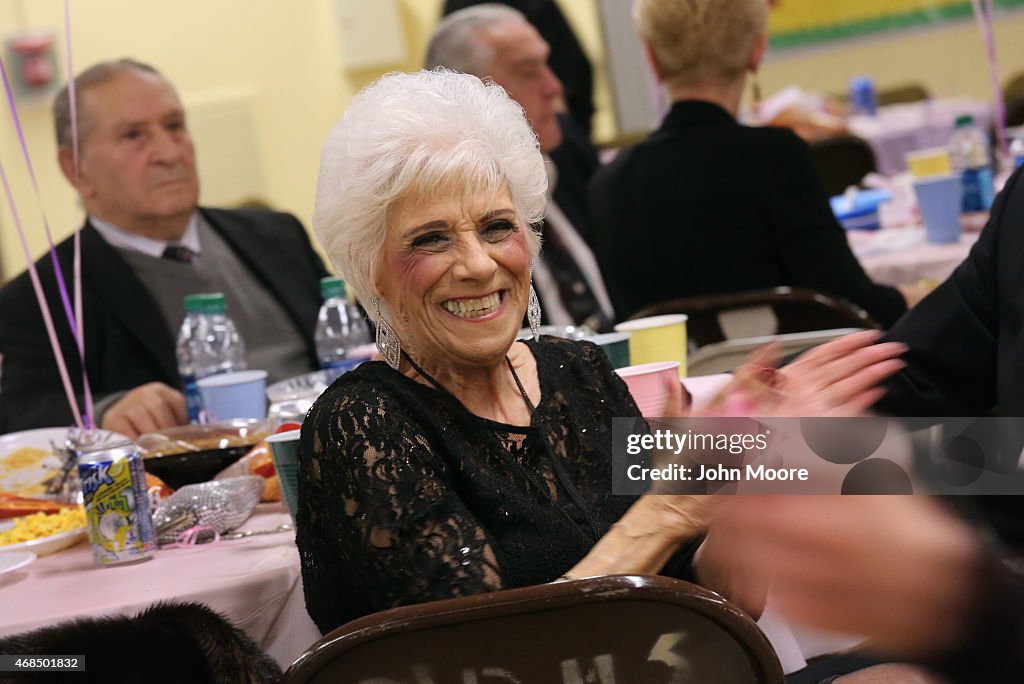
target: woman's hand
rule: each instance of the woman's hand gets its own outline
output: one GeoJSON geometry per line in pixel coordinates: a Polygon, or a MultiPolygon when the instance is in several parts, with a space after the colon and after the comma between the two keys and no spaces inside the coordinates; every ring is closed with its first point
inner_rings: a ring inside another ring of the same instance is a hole
{"type": "Polygon", "coordinates": [[[856,416],[862,414],[882,397],[886,390],[878,386],[881,381],[907,366],[897,357],[906,351],[906,345],[894,342],[875,344],[881,334],[877,331],[863,331],[832,341],[812,349],[778,372],[777,388],[783,395],[775,415],[809,416],[856,416]]]}
{"type": "MultiPolygon", "coordinates": [[[[923,496],[739,496],[718,503],[709,541],[719,532],[729,543],[726,560],[745,572],[732,574],[726,595],[733,600],[762,595],[769,581],[774,602],[793,620],[822,628],[873,637],[879,648],[896,654],[918,656],[952,647],[959,640],[978,585],[977,567],[980,543],[965,523],[950,515],[934,501],[923,496]]],[[[698,574],[704,579],[699,557],[698,574]]]]}
{"type": "MultiPolygon", "coordinates": [[[[737,541],[728,528],[712,523],[705,539],[695,554],[693,562],[695,578],[700,585],[719,593],[754,619],[759,619],[766,605],[769,583],[768,576],[748,554],[734,553],[737,541]]],[[[731,506],[731,501],[721,501],[722,506],[731,506]]]]}
{"type": "Polygon", "coordinates": [[[668,418],[671,417],[684,417],[689,415],[692,402],[692,398],[689,392],[678,379],[673,379],[668,389],[667,397],[658,417],[668,418]]]}
{"type": "Polygon", "coordinates": [[[878,386],[881,381],[905,367],[905,363],[897,358],[907,348],[900,343],[875,344],[881,334],[876,331],[866,331],[846,336],[819,346],[806,352],[790,365],[777,370],[778,349],[772,344],[755,351],[746,364],[737,369],[732,380],[702,413],[708,415],[786,416],[812,417],[861,415],[884,395],[885,389],[878,386]]]}

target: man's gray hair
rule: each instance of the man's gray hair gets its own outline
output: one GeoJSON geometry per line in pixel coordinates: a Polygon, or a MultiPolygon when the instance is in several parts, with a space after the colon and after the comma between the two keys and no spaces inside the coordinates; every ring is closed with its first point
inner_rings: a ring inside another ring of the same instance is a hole
{"type": "MultiPolygon", "coordinates": [[[[80,141],[85,139],[84,125],[85,119],[81,106],[82,97],[88,90],[111,80],[124,72],[131,71],[146,73],[165,78],[154,67],[130,58],[123,58],[116,60],[97,63],[75,76],[76,98],[78,103],[77,114],[80,141]]],[[[56,96],[52,108],[58,147],[68,147],[72,146],[70,101],[68,88],[66,84],[56,96]]]]}
{"type": "Polygon", "coordinates": [[[495,2],[471,6],[454,12],[443,19],[433,33],[428,44],[424,66],[427,70],[442,67],[484,78],[490,75],[494,55],[493,49],[478,36],[483,30],[511,21],[529,22],[519,10],[495,2]]]}
{"type": "Polygon", "coordinates": [[[547,178],[537,139],[520,106],[498,86],[471,75],[440,70],[387,74],[355,96],[340,120],[335,124],[322,148],[313,219],[313,231],[335,269],[352,288],[373,319],[377,313],[369,304],[375,293],[375,277],[380,267],[391,208],[400,200],[429,200],[438,196],[487,197],[507,188],[531,256],[538,254],[541,240],[534,227],[542,218],[546,204],[547,178]]]}

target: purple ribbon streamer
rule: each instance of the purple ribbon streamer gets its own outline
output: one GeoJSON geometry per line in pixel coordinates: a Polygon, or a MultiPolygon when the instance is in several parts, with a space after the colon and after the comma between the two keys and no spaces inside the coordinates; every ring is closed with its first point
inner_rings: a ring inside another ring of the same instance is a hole
{"type": "MultiPolygon", "coordinates": [[[[9,107],[23,154],[37,199],[42,207],[41,196],[19,117],[4,62],[0,55],[0,71],[9,107]]],[[[52,236],[44,210],[43,215],[43,225],[58,282],[59,290],[65,313],[71,325],[73,334],[77,337],[77,330],[74,324],[74,317],[63,275],[60,269],[52,236]]]]}
{"type": "MultiPolygon", "coordinates": [[[[93,427],[94,405],[86,368],[84,344],[85,339],[81,279],[81,227],[74,232],[73,276],[75,329],[78,333],[76,337],[79,353],[81,358],[85,417],[86,428],[93,427]]],[[[79,142],[77,120],[77,95],[72,54],[70,11],[70,0],[63,0],[64,14],[66,69],[68,77],[68,89],[73,159],[73,171],[76,188],[77,187],[79,163],[79,142]]]]}
{"type": "Polygon", "coordinates": [[[993,94],[994,122],[998,148],[1003,155],[1008,157],[1009,149],[1005,131],[1006,127],[1006,120],[1005,103],[999,81],[997,56],[993,28],[993,5],[992,0],[972,0],[974,14],[984,41],[988,60],[993,94]]]}
{"type": "Polygon", "coordinates": [[[70,406],[77,426],[82,430],[84,425],[57,336],[55,328],[39,277],[32,258],[25,235],[3,165],[0,162],[0,179],[10,207],[16,228],[22,247],[31,283],[40,306],[40,310],[65,391],[66,396],[70,406]]]}
{"type": "MultiPolygon", "coordinates": [[[[41,212],[43,224],[61,302],[79,354],[83,376],[83,396],[87,409],[84,422],[80,416],[77,403],[71,407],[80,428],[91,429],[93,425],[91,390],[87,374],[84,350],[84,339],[78,323],[80,319],[72,308],[67,286],[59,262],[34,169],[5,65],[0,55],[0,75],[2,79],[9,108],[26,165],[41,212]]],[[[80,291],[80,247],[76,239],[75,265],[76,269],[75,281],[76,293],[80,291]]],[[[49,310],[44,299],[40,299],[39,303],[50,333],[52,326],[49,310]]],[[[65,374],[66,370],[57,341],[53,338],[54,353],[58,355],[58,365],[65,374]]],[[[11,205],[12,214],[17,217],[13,196],[8,192],[8,200],[11,205]]],[[[68,7],[65,0],[65,24],[69,25],[68,7]]],[[[14,218],[20,232],[21,230],[19,219],[14,218]]],[[[35,273],[30,262],[30,273],[35,273]]],[[[70,41],[69,33],[65,38],[70,41]]],[[[37,298],[43,293],[38,291],[37,298]]],[[[3,180],[6,186],[6,175],[3,180]]],[[[26,258],[31,260],[30,253],[26,258]]]]}

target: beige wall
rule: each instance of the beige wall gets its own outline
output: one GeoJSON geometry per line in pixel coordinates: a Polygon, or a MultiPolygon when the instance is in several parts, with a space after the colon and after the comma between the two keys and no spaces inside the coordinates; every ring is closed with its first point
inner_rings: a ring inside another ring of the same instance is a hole
{"type": "MultiPolygon", "coordinates": [[[[964,95],[988,101],[992,95],[987,59],[980,33],[973,21],[962,21],[951,24],[921,28],[875,37],[857,39],[835,46],[799,49],[768,56],[761,75],[762,87],[767,94],[790,84],[798,84],[806,90],[844,93],[850,76],[872,74],[879,88],[914,81],[923,83],[936,97],[964,95]]],[[[999,15],[994,23],[1001,82],[1005,82],[1011,74],[1024,70],[1024,12],[1019,10],[999,15]]]]}
{"type": "MultiPolygon", "coordinates": [[[[129,55],[154,64],[176,83],[192,116],[207,203],[227,203],[258,192],[269,204],[295,213],[308,225],[312,208],[320,143],[354,92],[377,76],[377,71],[347,72],[340,64],[332,0],[179,0],[171,4],[148,0],[91,0],[72,3],[74,60],[79,68],[99,60],[129,55]]],[[[880,86],[910,80],[922,80],[937,95],[966,94],[987,99],[988,87],[982,47],[972,23],[961,24],[772,57],[763,69],[762,84],[768,93],[793,82],[811,90],[842,91],[848,78],[855,73],[873,73],[880,86]]],[[[22,102],[20,109],[50,222],[58,240],[70,233],[83,218],[73,193],[56,168],[48,103],[22,102]]],[[[594,126],[598,142],[615,136],[603,68],[600,29],[592,0],[559,0],[596,67],[598,113],[594,126]]],[[[7,112],[0,114],[0,157],[8,170],[34,257],[45,249],[42,225],[7,112]]],[[[409,47],[407,59],[387,70],[417,68],[442,0],[399,0],[402,30],[409,47]]],[[[0,37],[19,29],[42,27],[59,28],[64,24],[60,0],[0,0],[0,37]]],[[[1024,32],[1024,13],[1000,19],[997,31],[1004,74],[1024,68],[1024,41],[1014,40],[1024,32]]],[[[24,262],[6,202],[0,208],[0,261],[8,278],[23,270],[24,262]]]]}
{"type": "MultiPolygon", "coordinates": [[[[259,194],[272,205],[296,213],[307,225],[311,216],[320,144],[353,93],[373,76],[346,72],[341,67],[331,0],[179,0],[170,3],[151,0],[90,0],[72,3],[73,58],[78,69],[97,61],[129,55],[159,67],[176,85],[191,114],[201,168],[236,167],[243,176],[261,180],[259,194]],[[235,130],[233,122],[251,122],[251,132],[235,130]],[[198,114],[226,115],[220,123],[198,114]],[[258,174],[251,173],[250,163],[259,164],[258,174]],[[248,140],[252,149],[238,148],[248,140]]],[[[21,103],[21,113],[51,225],[61,240],[81,222],[82,214],[73,192],[57,169],[48,103],[21,103]]],[[[39,213],[6,110],[0,114],[0,157],[8,170],[33,255],[37,256],[46,248],[39,213]]],[[[60,27],[64,24],[60,0],[0,0],[0,37],[20,28],[60,27]]],[[[401,0],[403,31],[413,47],[422,40],[437,9],[436,0],[401,0]]],[[[5,201],[0,212],[0,258],[7,278],[24,269],[24,260],[5,201]]],[[[209,177],[204,177],[203,201],[219,203],[245,197],[235,179],[209,177]]],[[[407,68],[415,64],[399,64],[392,68],[407,68]]]]}

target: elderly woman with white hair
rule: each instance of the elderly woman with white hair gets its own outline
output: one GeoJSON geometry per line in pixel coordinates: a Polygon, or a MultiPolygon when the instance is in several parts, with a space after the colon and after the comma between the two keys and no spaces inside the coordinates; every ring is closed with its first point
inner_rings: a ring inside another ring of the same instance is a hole
{"type": "MultiPolygon", "coordinates": [[[[552,581],[563,576],[658,572],[690,578],[690,558],[705,525],[706,500],[688,496],[614,496],[611,490],[611,418],[640,416],[635,403],[598,346],[545,337],[516,342],[525,313],[534,328],[539,318],[529,265],[541,247],[533,227],[545,205],[546,175],[536,139],[519,106],[500,88],[471,76],[441,71],[387,75],[355,97],[323,148],[314,219],[315,232],[335,268],[349,283],[375,323],[382,361],[371,361],[341,376],[319,399],[303,423],[297,531],[308,611],[324,633],[353,618],[394,606],[552,581]]],[[[836,405],[861,406],[872,400],[869,388],[895,368],[897,347],[868,347],[856,339],[827,358],[833,373],[790,384],[818,394],[823,381],[851,377],[828,394],[836,405]]]]}

